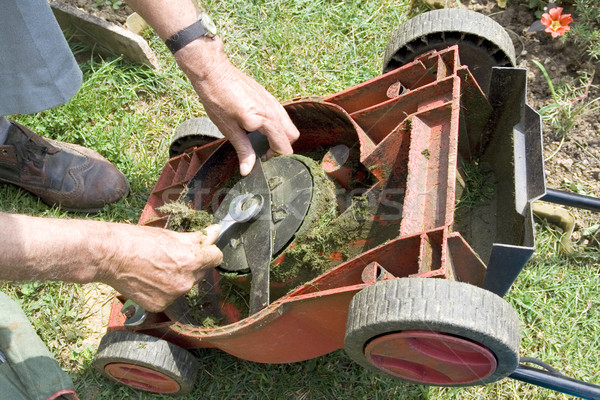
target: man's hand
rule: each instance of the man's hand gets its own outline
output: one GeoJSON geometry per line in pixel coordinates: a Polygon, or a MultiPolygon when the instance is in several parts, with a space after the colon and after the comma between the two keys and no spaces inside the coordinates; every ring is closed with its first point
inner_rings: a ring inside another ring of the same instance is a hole
{"type": "Polygon", "coordinates": [[[201,232],[181,233],[162,229],[138,226],[125,232],[126,236],[115,257],[113,265],[100,279],[148,311],[157,312],[163,310],[176,299],[191,289],[204,275],[206,270],[221,264],[222,252],[213,244],[220,230],[217,225],[212,225],[205,230],[206,235],[201,232]]]}
{"type": "MultiPolygon", "coordinates": [[[[291,144],[299,137],[299,133],[280,103],[264,88],[253,79],[245,75],[232,65],[223,51],[223,43],[219,37],[201,37],[191,42],[175,53],[175,58],[179,66],[187,75],[199,96],[209,117],[230,141],[236,150],[240,164],[240,173],[245,176],[251,171],[255,161],[255,154],[246,136],[247,132],[258,131],[268,138],[271,150],[269,154],[292,154],[291,144]]],[[[178,32],[194,23],[200,13],[192,0],[171,0],[167,1],[127,0],[128,4],[146,20],[164,41],[178,32]]]]}
{"type": "Polygon", "coordinates": [[[195,82],[194,86],[205,108],[208,115],[232,144],[236,150],[240,165],[240,171],[243,177],[250,172],[255,162],[255,153],[247,137],[248,132],[258,131],[268,138],[270,145],[270,155],[294,153],[290,144],[298,139],[299,133],[282,106],[275,98],[253,79],[245,75],[227,61],[222,67],[210,72],[204,80],[195,82]]]}
{"type": "Polygon", "coordinates": [[[222,259],[222,252],[213,244],[220,229],[215,225],[207,228],[205,232],[181,233],[159,228],[88,220],[39,218],[5,213],[0,213],[0,228],[5,234],[0,242],[0,280],[47,280],[83,283],[102,282],[110,285],[126,297],[131,299],[148,311],[161,311],[177,298],[188,291],[204,275],[205,271],[220,264],[222,259]]]}
{"type": "Polygon", "coordinates": [[[191,43],[176,53],[175,57],[180,67],[190,79],[204,106],[209,117],[230,141],[236,150],[240,164],[240,172],[244,176],[250,172],[255,162],[255,153],[247,137],[247,132],[258,131],[268,138],[270,145],[270,151],[268,155],[293,153],[291,144],[298,139],[299,133],[281,104],[262,86],[232,65],[224,53],[222,43],[219,38],[201,38],[191,43]]]}

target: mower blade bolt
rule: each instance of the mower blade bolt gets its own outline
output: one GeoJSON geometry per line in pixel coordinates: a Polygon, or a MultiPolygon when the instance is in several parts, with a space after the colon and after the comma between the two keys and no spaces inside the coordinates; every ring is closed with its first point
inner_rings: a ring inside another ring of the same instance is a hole
{"type": "Polygon", "coordinates": [[[121,310],[121,313],[125,315],[126,318],[131,318],[135,313],[135,307],[133,306],[128,306],[128,307],[121,310]]]}

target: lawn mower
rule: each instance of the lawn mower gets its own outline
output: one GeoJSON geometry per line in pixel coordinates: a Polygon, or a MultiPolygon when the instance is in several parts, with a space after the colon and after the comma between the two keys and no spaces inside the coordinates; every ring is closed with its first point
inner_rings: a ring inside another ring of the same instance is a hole
{"type": "Polygon", "coordinates": [[[585,200],[598,211],[597,201],[545,189],[540,115],[526,104],[526,70],[515,67],[514,47],[507,33],[494,21],[470,10],[449,9],[427,12],[407,22],[394,34],[386,49],[383,75],[322,98],[297,98],[283,105],[301,134],[293,146],[295,155],[263,159],[269,144],[258,131],[248,134],[259,159],[248,177],[238,175],[236,151],[207,119],[189,120],[178,128],[170,148],[170,157],[143,211],[139,224],[173,229],[174,214],[162,207],[178,202],[192,210],[209,212],[216,222],[227,221],[227,229],[216,242],[224,253],[223,263],[162,313],[146,313],[119,294],[115,298],[106,334],[101,341],[94,366],[105,375],[125,385],[155,393],[183,394],[192,391],[199,364],[189,349],[216,348],[242,359],[260,363],[290,363],[318,357],[340,349],[365,368],[404,382],[444,386],[482,385],[509,377],[585,398],[600,398],[600,387],[563,376],[539,361],[536,367],[526,366],[519,356],[520,326],[518,314],[503,298],[535,250],[532,202],[541,199],[567,204],[585,200]]]}

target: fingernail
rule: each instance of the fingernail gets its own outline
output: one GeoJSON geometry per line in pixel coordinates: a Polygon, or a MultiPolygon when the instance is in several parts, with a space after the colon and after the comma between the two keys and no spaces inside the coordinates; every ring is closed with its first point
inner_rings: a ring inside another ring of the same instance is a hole
{"type": "Polygon", "coordinates": [[[220,230],[220,229],[219,225],[215,224],[211,225],[206,228],[205,229],[207,238],[213,235],[218,235],[218,233],[220,230]]]}
{"type": "Polygon", "coordinates": [[[240,172],[242,176],[245,176],[249,174],[252,168],[250,164],[246,162],[242,162],[241,164],[240,162],[240,172]]]}
{"type": "Polygon", "coordinates": [[[202,235],[200,239],[201,243],[207,245],[214,244],[215,241],[218,236],[220,229],[219,225],[214,224],[207,227],[201,231],[200,232],[202,235]]]}

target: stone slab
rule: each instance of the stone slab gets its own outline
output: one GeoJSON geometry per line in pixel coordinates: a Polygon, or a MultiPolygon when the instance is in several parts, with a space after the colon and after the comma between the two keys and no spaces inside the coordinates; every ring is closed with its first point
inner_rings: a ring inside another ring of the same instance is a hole
{"type": "Polygon", "coordinates": [[[94,47],[94,51],[104,56],[121,55],[125,59],[132,62],[146,65],[159,70],[160,67],[156,56],[148,44],[142,37],[114,24],[89,14],[84,11],[72,6],[53,0],[50,5],[59,24],[64,31],[68,31],[73,39],[94,47]]]}

